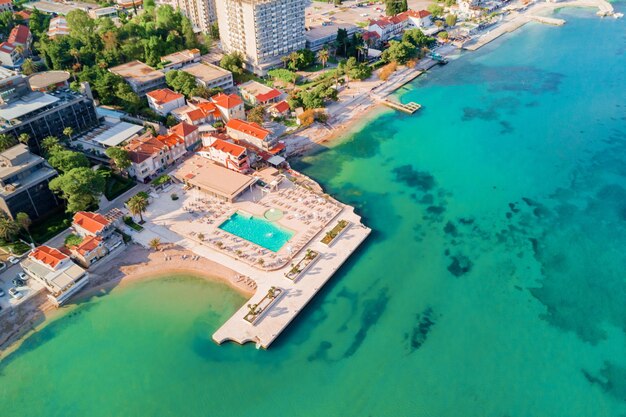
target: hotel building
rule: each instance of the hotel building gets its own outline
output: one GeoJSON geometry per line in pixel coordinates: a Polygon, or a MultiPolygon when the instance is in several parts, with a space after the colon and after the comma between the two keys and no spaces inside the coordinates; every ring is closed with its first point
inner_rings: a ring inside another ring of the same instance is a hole
{"type": "MultiPolygon", "coordinates": [[[[196,32],[210,33],[211,24],[216,21],[216,0],[156,0],[157,5],[169,5],[175,9],[179,9],[191,22],[196,32]]],[[[218,0],[219,2],[223,0],[218,0]]]]}
{"type": "Polygon", "coordinates": [[[243,55],[247,69],[264,76],[269,69],[282,65],[281,57],[305,47],[305,7],[308,0],[221,0],[216,2],[216,11],[222,48],[227,53],[238,52],[243,55]]]}
{"type": "Polygon", "coordinates": [[[44,245],[36,248],[31,251],[26,259],[20,262],[24,272],[44,285],[50,293],[49,297],[57,306],[61,305],[88,283],[88,274],[83,268],[71,261],[70,257],[56,249],[44,245]]]}

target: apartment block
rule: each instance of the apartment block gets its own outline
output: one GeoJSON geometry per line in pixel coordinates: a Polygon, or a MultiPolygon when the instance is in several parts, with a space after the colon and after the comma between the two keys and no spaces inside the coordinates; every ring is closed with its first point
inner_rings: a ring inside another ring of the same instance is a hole
{"type": "MultiPolygon", "coordinates": [[[[216,0],[156,0],[157,5],[169,5],[175,9],[179,9],[191,22],[196,32],[209,33],[211,25],[217,20],[216,11],[216,0]]],[[[218,2],[223,0],[217,0],[218,2]]]]}
{"type": "Polygon", "coordinates": [[[305,9],[308,0],[221,0],[216,2],[216,11],[223,50],[228,53],[235,52],[240,52],[244,57],[247,69],[261,75],[265,75],[270,68],[281,66],[281,57],[305,47],[305,9]]]}

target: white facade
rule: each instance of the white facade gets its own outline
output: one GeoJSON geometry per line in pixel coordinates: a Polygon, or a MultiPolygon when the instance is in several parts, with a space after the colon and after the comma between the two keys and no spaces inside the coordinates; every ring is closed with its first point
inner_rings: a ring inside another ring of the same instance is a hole
{"type": "Polygon", "coordinates": [[[209,33],[211,25],[216,21],[216,8],[215,6],[216,0],[157,0],[156,5],[169,5],[175,9],[179,9],[191,22],[196,32],[209,33]]]}
{"type": "Polygon", "coordinates": [[[258,74],[264,75],[271,68],[281,65],[281,57],[305,47],[305,9],[308,0],[218,0],[216,4],[216,11],[219,27],[222,48],[226,53],[239,52],[243,55],[248,69],[258,74]]]}

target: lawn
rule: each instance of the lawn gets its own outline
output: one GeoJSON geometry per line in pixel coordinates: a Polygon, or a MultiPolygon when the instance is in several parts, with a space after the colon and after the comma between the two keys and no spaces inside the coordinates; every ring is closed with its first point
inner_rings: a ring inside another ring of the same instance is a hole
{"type": "Polygon", "coordinates": [[[125,216],[123,219],[125,224],[132,228],[134,230],[138,232],[141,232],[143,229],[143,227],[138,224],[129,216],[125,216]]]}
{"type": "Polygon", "coordinates": [[[43,243],[60,233],[71,225],[72,217],[72,213],[66,213],[61,206],[60,209],[44,218],[37,220],[30,228],[30,232],[36,243],[43,243]]]}
{"type": "Polygon", "coordinates": [[[16,241],[18,242],[13,242],[9,243],[3,242],[0,245],[5,252],[13,254],[17,255],[21,255],[30,250],[31,248],[30,246],[25,243],[21,241],[16,241]]]}
{"type": "Polygon", "coordinates": [[[104,194],[107,200],[111,201],[117,197],[121,195],[135,186],[136,182],[130,178],[126,178],[107,169],[100,169],[103,171],[107,172],[106,178],[106,182],[104,194]]]}

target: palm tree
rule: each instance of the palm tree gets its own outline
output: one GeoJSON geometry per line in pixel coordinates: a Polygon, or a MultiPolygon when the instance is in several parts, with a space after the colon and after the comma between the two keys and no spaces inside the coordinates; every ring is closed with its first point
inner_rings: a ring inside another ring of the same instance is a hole
{"type": "Polygon", "coordinates": [[[297,69],[297,63],[300,58],[301,58],[301,54],[295,51],[293,52],[291,52],[288,56],[288,60],[290,61],[290,65],[291,69],[295,72],[297,69]]]}
{"type": "Polygon", "coordinates": [[[76,64],[80,64],[79,57],[80,57],[80,53],[77,49],[73,48],[71,50],[70,48],[69,54],[75,59],[76,63],[76,64]]]}
{"type": "Polygon", "coordinates": [[[15,51],[20,55],[22,55],[24,51],[24,46],[18,44],[15,48],[15,51]]]}
{"type": "Polygon", "coordinates": [[[37,66],[31,58],[26,58],[22,64],[21,69],[22,67],[22,72],[26,75],[30,75],[36,72],[37,72],[38,67],[37,66]]]}
{"type": "Polygon", "coordinates": [[[72,127],[68,126],[63,129],[63,134],[68,137],[68,138],[71,142],[72,139],[72,136],[74,132],[72,127]]]}
{"type": "Polygon", "coordinates": [[[30,140],[30,135],[27,133],[23,133],[18,136],[18,140],[20,143],[28,145],[28,144],[30,140]]]}
{"type": "Polygon", "coordinates": [[[318,52],[317,57],[322,65],[324,69],[325,67],[330,55],[328,50],[327,49],[323,49],[318,52]]]}
{"type": "Polygon", "coordinates": [[[0,152],[1,152],[10,148],[17,144],[15,137],[9,134],[0,134],[0,152]]]}
{"type": "Polygon", "coordinates": [[[150,248],[156,251],[158,251],[160,247],[161,243],[160,239],[158,238],[154,238],[150,240],[148,244],[149,244],[150,248]]]}
{"type": "Polygon", "coordinates": [[[281,59],[282,63],[283,61],[284,67],[285,68],[287,68],[287,65],[289,61],[289,57],[287,56],[282,56],[281,59]]]}
{"type": "Polygon", "coordinates": [[[45,154],[48,155],[52,153],[54,149],[61,148],[59,141],[56,137],[52,136],[47,136],[49,137],[44,138],[41,143],[41,147],[45,154]]]}
{"type": "Polygon", "coordinates": [[[145,212],[148,206],[148,200],[144,196],[140,195],[136,195],[131,197],[126,204],[128,209],[132,215],[140,215],[140,222],[143,223],[144,221],[142,215],[143,212],[145,212]]]}
{"type": "Polygon", "coordinates": [[[19,232],[20,226],[14,221],[6,217],[2,217],[0,220],[0,238],[6,241],[12,241],[19,232]]]}
{"type": "Polygon", "coordinates": [[[357,52],[358,60],[361,61],[361,57],[365,57],[365,56],[367,53],[367,49],[365,45],[361,44],[356,47],[357,52]]]}

